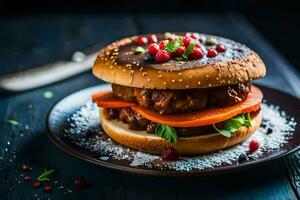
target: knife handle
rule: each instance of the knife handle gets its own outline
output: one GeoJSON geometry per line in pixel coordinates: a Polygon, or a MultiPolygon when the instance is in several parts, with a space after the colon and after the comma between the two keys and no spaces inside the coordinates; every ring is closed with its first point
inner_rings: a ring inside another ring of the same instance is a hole
{"type": "Polygon", "coordinates": [[[23,71],[18,72],[14,74],[11,74],[0,77],[0,88],[7,91],[16,92],[32,89],[38,87],[47,85],[67,78],[91,69],[91,68],[96,57],[96,53],[88,56],[84,61],[80,62],[70,61],[72,62],[62,61],[49,64],[39,67],[23,71]]]}

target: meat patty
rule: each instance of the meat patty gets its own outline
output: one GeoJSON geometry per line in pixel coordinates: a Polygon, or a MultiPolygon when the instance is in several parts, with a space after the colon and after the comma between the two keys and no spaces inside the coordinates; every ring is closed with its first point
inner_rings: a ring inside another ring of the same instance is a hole
{"type": "Polygon", "coordinates": [[[135,88],[123,86],[112,84],[113,94],[124,101],[128,101],[132,102],[136,101],[141,106],[155,110],[160,113],[163,114],[181,113],[194,111],[203,109],[209,107],[214,107],[231,105],[239,102],[247,98],[248,93],[250,92],[251,82],[241,83],[235,85],[231,85],[212,88],[198,89],[174,90],[169,90],[145,89],[135,88]]]}

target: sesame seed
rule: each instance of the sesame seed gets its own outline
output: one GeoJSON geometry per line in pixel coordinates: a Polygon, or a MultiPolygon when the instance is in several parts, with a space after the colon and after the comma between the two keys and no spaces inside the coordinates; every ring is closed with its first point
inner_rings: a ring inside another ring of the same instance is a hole
{"type": "Polygon", "coordinates": [[[162,71],[158,71],[158,73],[162,73],[162,71]]]}
{"type": "Polygon", "coordinates": [[[180,79],[179,78],[179,82],[182,82],[184,80],[180,79]]]}
{"type": "Polygon", "coordinates": [[[117,67],[120,69],[121,69],[121,66],[117,67]]]}
{"type": "Polygon", "coordinates": [[[181,76],[182,75],[179,71],[178,75],[181,76]]]}
{"type": "Polygon", "coordinates": [[[123,72],[126,72],[126,69],[123,69],[123,72]]]}
{"type": "Polygon", "coordinates": [[[143,72],[142,75],[145,76],[147,75],[147,72],[143,72]]]}
{"type": "Polygon", "coordinates": [[[216,77],[216,80],[219,80],[219,77],[216,77]]]}
{"type": "Polygon", "coordinates": [[[114,56],[111,56],[110,59],[113,60],[114,58],[114,56]]]}
{"type": "Polygon", "coordinates": [[[209,75],[207,73],[206,77],[209,78],[209,75]]]}
{"type": "Polygon", "coordinates": [[[166,85],[168,83],[165,82],[162,84],[166,85]]]}
{"type": "Polygon", "coordinates": [[[172,82],[173,83],[176,81],[173,79],[172,82]]]}
{"type": "Polygon", "coordinates": [[[152,81],[150,80],[152,79],[147,79],[148,82],[152,81]]]}
{"type": "Polygon", "coordinates": [[[207,86],[211,87],[213,85],[211,83],[207,86]]]}
{"type": "Polygon", "coordinates": [[[111,69],[113,69],[113,66],[110,66],[111,69]]]}
{"type": "Polygon", "coordinates": [[[228,81],[229,85],[231,83],[229,79],[228,81]]]}
{"type": "Polygon", "coordinates": [[[126,64],[126,68],[127,67],[133,66],[130,64],[126,64]]]}
{"type": "Polygon", "coordinates": [[[186,88],[189,88],[189,85],[186,85],[186,88]]]}
{"type": "Polygon", "coordinates": [[[138,70],[141,71],[143,70],[143,67],[142,67],[138,70]]]}
{"type": "Polygon", "coordinates": [[[107,58],[103,59],[106,61],[109,59],[107,58]]]}
{"type": "Polygon", "coordinates": [[[133,61],[133,64],[136,64],[136,61],[133,61]]]}
{"type": "Polygon", "coordinates": [[[201,83],[202,82],[198,81],[198,85],[201,85],[201,83]]]}
{"type": "Polygon", "coordinates": [[[189,78],[192,78],[191,74],[190,76],[189,74],[189,78]]]}
{"type": "Polygon", "coordinates": [[[159,78],[163,77],[161,76],[163,75],[158,75],[159,78]]]}
{"type": "Polygon", "coordinates": [[[134,72],[134,70],[131,70],[130,73],[133,74],[134,72]]]}

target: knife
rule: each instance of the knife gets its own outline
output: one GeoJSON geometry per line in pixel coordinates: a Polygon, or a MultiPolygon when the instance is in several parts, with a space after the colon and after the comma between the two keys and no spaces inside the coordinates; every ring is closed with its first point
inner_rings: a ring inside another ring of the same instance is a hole
{"type": "Polygon", "coordinates": [[[85,52],[90,52],[86,54],[83,52],[77,51],[73,53],[71,61],[60,61],[53,63],[48,64],[38,67],[30,69],[7,75],[0,77],[0,89],[7,91],[14,92],[19,92],[43,86],[60,81],[83,72],[90,70],[92,67],[97,55],[98,48],[93,47],[86,51],[85,52]]]}

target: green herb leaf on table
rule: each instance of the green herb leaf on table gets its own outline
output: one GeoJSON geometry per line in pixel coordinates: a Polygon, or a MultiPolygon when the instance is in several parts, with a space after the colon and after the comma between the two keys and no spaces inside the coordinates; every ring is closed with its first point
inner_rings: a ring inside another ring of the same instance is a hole
{"type": "Polygon", "coordinates": [[[49,177],[51,175],[54,173],[55,169],[47,170],[47,169],[36,179],[40,182],[45,181],[49,181],[50,180],[49,177]]]}
{"type": "Polygon", "coordinates": [[[231,118],[227,120],[223,123],[223,127],[224,128],[220,129],[214,124],[213,123],[213,128],[218,132],[221,134],[226,137],[231,137],[231,135],[235,133],[241,126],[251,127],[252,126],[251,122],[250,115],[249,113],[244,113],[231,118]]]}
{"type": "Polygon", "coordinates": [[[177,142],[177,138],[178,138],[176,130],[172,127],[167,125],[161,124],[159,124],[156,129],[155,131],[155,135],[156,135],[165,139],[169,141],[174,144],[177,142]]]}
{"type": "Polygon", "coordinates": [[[11,119],[6,120],[6,122],[10,124],[12,124],[10,125],[18,126],[19,122],[18,124],[18,121],[11,119]]]}
{"type": "Polygon", "coordinates": [[[145,53],[145,49],[144,48],[139,46],[139,48],[138,46],[135,50],[135,54],[141,54],[145,53]]]}
{"type": "Polygon", "coordinates": [[[43,94],[44,98],[49,99],[51,99],[54,95],[55,94],[51,91],[45,91],[43,94]]]}
{"type": "Polygon", "coordinates": [[[182,38],[176,38],[175,40],[170,42],[165,46],[165,50],[169,52],[175,52],[179,47],[180,49],[180,47],[182,43],[182,38]]]}

